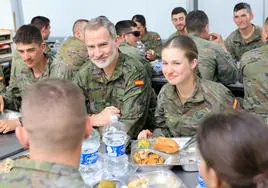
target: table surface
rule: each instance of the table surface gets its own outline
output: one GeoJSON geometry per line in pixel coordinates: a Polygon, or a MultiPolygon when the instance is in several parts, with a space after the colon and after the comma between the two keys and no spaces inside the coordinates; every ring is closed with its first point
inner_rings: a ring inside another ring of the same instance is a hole
{"type": "Polygon", "coordinates": [[[11,133],[7,134],[0,134],[0,160],[10,157],[25,150],[19,142],[16,137],[15,133],[11,133]]]}

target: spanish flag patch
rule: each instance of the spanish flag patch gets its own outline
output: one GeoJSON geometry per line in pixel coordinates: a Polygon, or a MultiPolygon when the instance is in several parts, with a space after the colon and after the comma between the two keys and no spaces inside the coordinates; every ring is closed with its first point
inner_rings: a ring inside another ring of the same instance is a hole
{"type": "Polygon", "coordinates": [[[144,84],[144,80],[135,80],[134,83],[136,86],[143,86],[144,84]]]}

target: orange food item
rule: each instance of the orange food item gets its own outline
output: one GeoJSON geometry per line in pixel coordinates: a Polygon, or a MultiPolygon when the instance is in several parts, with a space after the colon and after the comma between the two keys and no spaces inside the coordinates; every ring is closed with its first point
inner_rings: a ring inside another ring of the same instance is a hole
{"type": "Polygon", "coordinates": [[[155,143],[153,145],[154,149],[170,154],[178,152],[180,147],[179,146],[177,142],[172,139],[165,137],[158,137],[155,141],[155,143]]]}

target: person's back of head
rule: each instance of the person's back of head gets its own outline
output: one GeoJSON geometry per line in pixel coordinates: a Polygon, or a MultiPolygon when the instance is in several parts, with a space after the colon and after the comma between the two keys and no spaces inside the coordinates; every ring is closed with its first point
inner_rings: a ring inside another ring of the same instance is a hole
{"type": "Polygon", "coordinates": [[[50,34],[50,20],[47,18],[43,16],[37,16],[33,18],[32,19],[30,24],[34,25],[35,26],[39,29],[44,40],[47,40],[50,34]]]}
{"type": "Polygon", "coordinates": [[[240,10],[245,9],[250,13],[252,13],[252,10],[249,4],[244,2],[239,2],[241,3],[236,4],[234,7],[233,11],[234,13],[240,10]]]}
{"type": "Polygon", "coordinates": [[[197,139],[199,150],[203,159],[200,166],[201,175],[202,175],[208,187],[214,186],[215,187],[245,188],[260,187],[264,188],[268,186],[268,151],[267,147],[268,139],[268,129],[263,122],[251,115],[246,113],[238,113],[236,114],[231,114],[227,115],[221,114],[215,114],[205,119],[198,130],[197,139]]]}
{"type": "Polygon", "coordinates": [[[22,115],[22,123],[27,134],[29,146],[31,152],[42,152],[43,154],[54,155],[68,153],[78,153],[78,159],[80,158],[81,144],[85,133],[88,127],[86,127],[87,115],[85,104],[85,99],[82,90],[70,81],[64,80],[45,80],[39,82],[27,90],[23,96],[21,109],[22,115]]]}
{"type": "Polygon", "coordinates": [[[42,36],[39,29],[36,27],[32,25],[22,25],[17,31],[14,38],[13,39],[16,44],[20,44],[18,43],[25,44],[30,44],[35,43],[39,45],[43,42],[42,36]]]}
{"type": "Polygon", "coordinates": [[[172,15],[176,15],[177,14],[182,13],[186,16],[187,15],[187,11],[182,7],[177,7],[173,9],[171,13],[171,18],[172,16],[172,15]]]}
{"type": "Polygon", "coordinates": [[[79,19],[75,21],[72,28],[73,36],[77,37],[78,38],[82,41],[84,41],[84,29],[86,25],[88,22],[88,20],[84,19],[79,19]]]}
{"type": "Polygon", "coordinates": [[[195,10],[188,13],[186,17],[186,28],[189,33],[193,33],[197,35],[199,35],[204,32],[209,32],[205,30],[209,27],[208,26],[209,20],[208,22],[208,17],[204,11],[199,10],[195,10]]]}
{"type": "Polygon", "coordinates": [[[268,18],[267,16],[263,25],[263,27],[262,40],[265,44],[268,40],[268,18]]]}
{"type": "Polygon", "coordinates": [[[117,35],[121,36],[123,34],[127,34],[132,31],[132,27],[136,27],[137,25],[136,23],[130,20],[122,20],[118,22],[117,22],[115,26],[116,31],[117,35]]]}
{"type": "Polygon", "coordinates": [[[146,20],[144,16],[140,14],[137,14],[133,16],[131,20],[134,22],[139,22],[142,26],[146,27],[146,20]]]}

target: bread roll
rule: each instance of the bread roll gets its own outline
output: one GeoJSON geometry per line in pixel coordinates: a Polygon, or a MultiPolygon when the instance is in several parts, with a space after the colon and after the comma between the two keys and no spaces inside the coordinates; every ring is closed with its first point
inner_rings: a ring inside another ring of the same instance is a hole
{"type": "Polygon", "coordinates": [[[178,150],[179,152],[179,146],[176,141],[175,141],[172,139],[164,137],[158,137],[155,142],[153,146],[156,150],[158,150],[162,152],[169,153],[169,154],[176,153],[178,150]]]}

